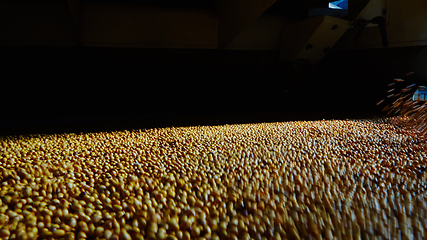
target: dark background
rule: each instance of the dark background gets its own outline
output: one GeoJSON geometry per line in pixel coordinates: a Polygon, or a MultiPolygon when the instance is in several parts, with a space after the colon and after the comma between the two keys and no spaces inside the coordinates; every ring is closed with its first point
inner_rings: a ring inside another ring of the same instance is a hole
{"type": "Polygon", "coordinates": [[[315,67],[289,64],[278,61],[278,52],[259,51],[111,48],[32,46],[12,46],[4,45],[0,47],[2,62],[0,135],[103,131],[174,126],[205,125],[300,120],[363,118],[382,116],[381,109],[374,104],[386,96],[387,84],[397,77],[403,77],[406,72],[415,71],[412,81],[419,82],[425,80],[424,71],[427,61],[427,47],[390,48],[352,51],[332,51],[315,67]]]}

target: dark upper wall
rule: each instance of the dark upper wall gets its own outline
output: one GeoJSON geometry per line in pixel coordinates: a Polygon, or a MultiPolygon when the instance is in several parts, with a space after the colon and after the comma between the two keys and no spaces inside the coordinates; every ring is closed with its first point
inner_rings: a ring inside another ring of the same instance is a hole
{"type": "MultiPolygon", "coordinates": [[[[5,91],[9,99],[23,99],[27,101],[21,108],[28,110],[39,103],[57,104],[57,98],[62,99],[65,105],[69,104],[72,108],[71,114],[82,112],[96,113],[111,109],[119,113],[123,109],[130,110],[134,106],[140,106],[146,111],[163,109],[232,109],[235,103],[237,109],[246,107],[251,108],[269,106],[277,107],[286,106],[305,106],[296,102],[276,102],[272,100],[283,98],[285,90],[295,89],[294,94],[299,99],[316,99],[316,102],[340,102],[327,97],[337,93],[369,92],[383,84],[410,71],[414,71],[420,79],[427,79],[425,67],[427,59],[427,47],[390,48],[386,49],[332,52],[316,67],[291,65],[278,61],[276,51],[249,51],[158,49],[103,48],[2,46],[3,59],[8,61],[3,65],[4,83],[13,86],[5,91]],[[322,94],[305,97],[306,92],[313,89],[322,94]],[[162,104],[160,100],[167,100],[168,104],[162,104]]],[[[367,99],[353,94],[349,99],[362,103],[367,99]]],[[[67,112],[63,108],[45,110],[46,113],[67,112]]],[[[16,106],[18,101],[9,101],[16,106]]]]}
{"type": "Polygon", "coordinates": [[[301,120],[307,119],[367,117],[382,114],[374,104],[385,95],[386,85],[396,77],[401,77],[409,71],[414,71],[419,81],[426,81],[427,47],[394,48],[352,51],[332,51],[317,67],[288,65],[278,60],[276,51],[185,50],[179,49],[44,47],[1,46],[2,58],[7,60],[2,66],[2,107],[0,125],[0,134],[15,134],[19,133],[110,130],[116,128],[170,126],[265,121],[301,120]],[[209,118],[194,117],[201,114],[210,114],[209,118]]]}
{"type": "MultiPolygon", "coordinates": [[[[18,126],[43,119],[87,119],[125,116],[149,116],[175,114],[191,115],[205,113],[234,113],[268,111],[311,113],[315,111],[358,112],[378,113],[375,103],[379,100],[387,82],[410,71],[415,71],[418,80],[426,80],[426,47],[390,48],[352,51],[335,48],[316,67],[291,64],[279,61],[280,29],[284,24],[303,18],[305,2],[294,6],[301,11],[288,12],[282,2],[277,2],[256,20],[239,33],[227,49],[151,48],[138,48],[98,47],[76,46],[77,39],[68,3],[64,1],[17,1],[0,4],[20,9],[22,15],[15,15],[7,8],[0,8],[2,20],[2,29],[8,33],[0,35],[0,48],[3,60],[2,71],[3,78],[2,95],[3,103],[0,126],[4,130],[14,124],[18,126]],[[67,19],[54,20],[63,16],[67,19]],[[52,46],[48,45],[70,45],[66,46],[52,46]]],[[[207,31],[195,38],[212,39],[207,31]]],[[[171,28],[175,31],[167,31],[164,35],[169,36],[174,32],[180,34],[179,28],[171,28]]],[[[201,13],[190,9],[190,18],[201,13]]],[[[215,21],[211,21],[211,26],[218,35],[215,21]]],[[[373,33],[372,43],[381,39],[373,33]]],[[[308,118],[308,114],[301,114],[300,118],[308,118]]],[[[202,12],[212,11],[206,7],[202,12]]],[[[358,48],[364,48],[362,43],[358,48]]],[[[201,18],[208,17],[202,14],[201,18]]]]}
{"type": "MultiPolygon", "coordinates": [[[[306,19],[308,8],[326,7],[327,0],[278,1],[274,0],[263,1],[251,0],[222,0],[202,1],[186,0],[182,1],[110,0],[36,0],[16,0],[0,2],[0,44],[74,46],[123,47],[203,49],[216,49],[221,48],[247,50],[279,50],[283,42],[281,31],[283,27],[296,21],[306,19]]],[[[381,1],[349,0],[349,21],[357,20],[358,14],[366,7],[380,9],[372,15],[362,13],[361,17],[371,18],[384,12],[387,20],[386,28],[390,47],[426,45],[427,41],[426,20],[427,1],[387,1],[383,7],[381,1]],[[385,10],[381,11],[382,6],[385,10]]],[[[350,30],[341,40],[338,45],[340,49],[381,48],[381,38],[377,27],[367,27],[357,42],[351,41],[358,29],[350,30]]],[[[328,38],[327,33],[323,38],[328,38]]]]}

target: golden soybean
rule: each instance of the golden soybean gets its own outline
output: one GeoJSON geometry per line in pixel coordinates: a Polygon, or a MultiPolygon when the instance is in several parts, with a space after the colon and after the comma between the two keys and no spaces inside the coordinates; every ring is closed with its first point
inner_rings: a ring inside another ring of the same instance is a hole
{"type": "Polygon", "coordinates": [[[399,235],[405,238],[426,238],[423,218],[427,219],[426,197],[422,194],[427,188],[427,165],[426,144],[417,134],[417,130],[402,129],[390,124],[388,120],[332,120],[326,121],[269,123],[154,129],[104,133],[41,135],[0,138],[0,214],[0,238],[45,238],[88,239],[96,237],[107,239],[238,239],[298,239],[391,238],[399,235]]]}

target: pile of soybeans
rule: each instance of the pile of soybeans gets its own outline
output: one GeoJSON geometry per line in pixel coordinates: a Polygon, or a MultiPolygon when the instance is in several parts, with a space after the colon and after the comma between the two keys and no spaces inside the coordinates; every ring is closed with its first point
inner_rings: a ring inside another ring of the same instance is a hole
{"type": "Polygon", "coordinates": [[[426,239],[427,229],[426,168],[427,142],[418,139],[416,130],[405,130],[382,121],[356,120],[324,120],[212,126],[177,127],[142,130],[77,134],[14,136],[0,138],[0,239],[263,239],[426,239]]]}

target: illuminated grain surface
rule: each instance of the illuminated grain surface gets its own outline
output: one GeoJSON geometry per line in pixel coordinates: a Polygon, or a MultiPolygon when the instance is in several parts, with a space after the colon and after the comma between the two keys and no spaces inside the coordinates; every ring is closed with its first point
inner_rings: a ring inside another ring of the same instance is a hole
{"type": "Polygon", "coordinates": [[[0,238],[7,239],[63,238],[68,239],[239,239],[354,239],[379,237],[387,239],[399,236],[403,239],[424,239],[427,225],[426,204],[426,143],[418,140],[416,131],[403,130],[387,124],[383,121],[338,121],[290,122],[157,129],[104,133],[9,137],[0,139],[1,188],[0,197],[0,238]]]}

